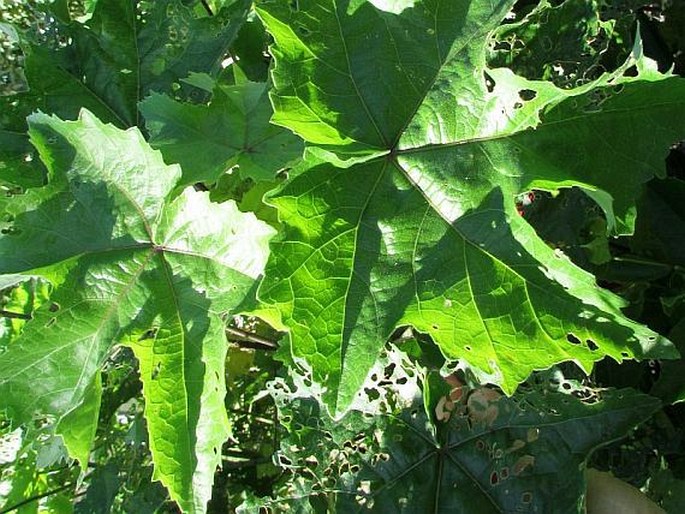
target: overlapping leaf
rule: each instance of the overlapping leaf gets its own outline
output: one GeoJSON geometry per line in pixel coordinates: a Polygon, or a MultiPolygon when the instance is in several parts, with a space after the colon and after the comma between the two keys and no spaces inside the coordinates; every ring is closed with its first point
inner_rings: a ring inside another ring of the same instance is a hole
{"type": "Polygon", "coordinates": [[[0,238],[0,272],[41,274],[54,284],[54,293],[0,358],[0,405],[17,424],[39,416],[54,420],[72,455],[85,460],[94,434],[99,400],[99,370],[116,344],[130,345],[139,363],[156,478],[162,481],[185,512],[203,512],[210,495],[213,474],[220,457],[218,451],[228,434],[224,402],[224,363],[226,348],[221,315],[234,309],[250,291],[266,260],[267,242],[273,230],[250,215],[240,213],[234,203],[210,204],[207,194],[187,190],[176,197],[172,193],[181,175],[179,167],[165,165],[160,154],[149,148],[136,128],[123,131],[102,123],[86,110],[76,122],[66,122],[40,113],[30,117],[30,135],[53,179],[48,185],[13,198],[8,209],[13,222],[0,238]]]}
{"type": "Polygon", "coordinates": [[[246,503],[244,512],[256,512],[261,505],[275,512],[325,513],[390,512],[406,513],[449,512],[490,513],[513,512],[582,512],[585,491],[584,466],[588,456],[598,445],[621,436],[656,410],[660,404],[656,399],[629,390],[596,391],[561,378],[553,385],[540,383],[510,399],[488,388],[450,390],[443,379],[434,374],[424,378],[424,396],[436,395],[427,412],[423,409],[417,373],[393,356],[377,373],[375,384],[371,379],[366,383],[360,410],[352,410],[336,422],[321,412],[321,405],[298,387],[277,381],[272,390],[288,433],[279,453],[281,464],[293,472],[292,478],[283,483],[274,499],[267,498],[246,503]]]}
{"type": "Polygon", "coordinates": [[[39,41],[27,35],[23,44],[26,54],[25,73],[30,91],[0,99],[0,152],[2,180],[25,186],[40,184],[42,178],[29,160],[35,157],[25,135],[25,117],[36,109],[68,119],[75,118],[81,108],[87,108],[102,120],[123,127],[141,125],[137,103],[152,91],[171,93],[172,87],[191,72],[219,73],[221,62],[243,23],[251,4],[249,0],[240,0],[221,7],[213,16],[198,16],[193,9],[179,0],[167,0],[152,2],[133,2],[129,0],[109,0],[96,3],[92,16],[86,22],[59,20],[51,14],[39,41]]]}
{"type": "Polygon", "coordinates": [[[269,84],[246,81],[232,86],[216,86],[213,91],[213,100],[207,105],[194,105],[176,101],[166,95],[155,94],[144,100],[140,106],[150,133],[150,142],[153,147],[160,149],[167,161],[181,164],[184,176],[183,183],[214,182],[224,173],[235,166],[241,178],[251,178],[256,181],[274,179],[276,173],[302,154],[302,141],[285,129],[268,124],[272,111],[267,94],[269,84]]]}
{"type": "Polygon", "coordinates": [[[513,0],[378,2],[339,0],[286,2],[263,0],[257,10],[274,38],[274,121],[299,133],[305,140],[349,164],[343,169],[319,160],[287,184],[272,199],[285,226],[284,237],[276,243],[260,294],[267,319],[290,329],[295,355],[309,361],[316,379],[327,387],[326,401],[333,412],[344,412],[387,338],[397,326],[411,325],[430,335],[448,358],[463,360],[510,394],[533,370],[571,359],[588,371],[594,362],[609,354],[614,359],[675,356],[669,341],[622,316],[622,300],[596,287],[592,276],[573,266],[562,253],[551,250],[515,212],[515,195],[534,187],[550,190],[573,185],[583,186],[601,203],[615,232],[632,231],[636,190],[651,176],[661,173],[668,146],[685,134],[685,81],[656,73],[636,48],[635,60],[614,74],[569,92],[518,77],[506,70],[487,70],[485,56],[489,36],[514,4],[513,0]],[[621,74],[632,63],[638,68],[638,77],[621,74]]]}

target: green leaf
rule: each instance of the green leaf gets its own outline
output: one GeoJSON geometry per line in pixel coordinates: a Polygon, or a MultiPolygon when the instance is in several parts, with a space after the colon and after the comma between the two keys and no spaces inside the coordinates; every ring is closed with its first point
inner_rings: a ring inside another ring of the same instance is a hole
{"type": "Polygon", "coordinates": [[[251,178],[256,181],[273,180],[277,172],[302,155],[302,141],[288,131],[269,124],[272,111],[267,95],[268,83],[247,82],[239,85],[215,87],[212,101],[207,105],[194,105],[175,101],[167,96],[156,94],[149,97],[140,104],[150,136],[150,144],[161,151],[167,161],[181,164],[183,171],[183,183],[214,182],[224,173],[236,166],[241,178],[251,178]]]}
{"type": "Polygon", "coordinates": [[[251,4],[250,0],[240,0],[218,10],[214,17],[199,16],[180,0],[165,0],[142,3],[125,0],[111,0],[96,3],[93,13],[85,22],[73,21],[66,23],[57,16],[48,14],[50,22],[37,41],[27,33],[23,43],[26,55],[24,67],[30,91],[0,99],[3,112],[0,116],[0,166],[1,180],[27,187],[43,184],[42,174],[25,161],[33,156],[25,134],[25,117],[37,109],[67,119],[74,119],[82,108],[88,109],[101,119],[121,127],[142,126],[138,110],[138,102],[152,91],[171,92],[181,80],[193,72],[204,72],[215,76],[221,71],[221,62],[243,23],[251,4]],[[21,111],[9,118],[7,110],[21,111]]]}
{"type": "Polygon", "coordinates": [[[622,36],[612,21],[606,22],[601,21],[600,3],[592,0],[566,0],[555,6],[547,0],[543,0],[528,14],[522,20],[500,26],[493,35],[494,43],[489,54],[489,64],[494,67],[506,66],[512,69],[519,74],[531,79],[549,80],[562,87],[570,87],[593,79],[600,75],[603,68],[602,56],[608,49],[612,39],[622,36]]]}
{"type": "Polygon", "coordinates": [[[231,54],[238,58],[234,65],[239,67],[245,74],[249,80],[256,82],[265,82],[268,78],[268,71],[270,60],[266,51],[271,40],[261,20],[256,16],[251,16],[243,25],[231,48],[231,54]]]}
{"type": "Polygon", "coordinates": [[[162,2],[157,1],[150,3],[151,9],[147,22],[138,35],[139,52],[143,56],[141,62],[141,82],[147,86],[141,89],[141,98],[149,91],[168,92],[171,85],[192,72],[205,72],[215,77],[221,70],[221,62],[225,57],[230,46],[237,36],[252,4],[251,0],[237,0],[223,3],[213,16],[198,16],[180,0],[167,0],[162,2]]]}
{"type": "Polygon", "coordinates": [[[668,264],[685,266],[685,249],[679,242],[685,238],[685,206],[682,201],[685,196],[685,182],[672,178],[661,180],[655,180],[648,183],[644,189],[638,201],[638,215],[635,234],[630,243],[632,251],[640,255],[668,264]]]}
{"type": "Polygon", "coordinates": [[[9,287],[0,298],[0,304],[5,312],[0,319],[0,348],[4,348],[18,337],[33,311],[49,300],[50,284],[43,280],[33,279],[29,276],[15,275],[0,275],[0,288],[9,287]]]}
{"type": "MultiPolygon", "coordinates": [[[[664,362],[661,367],[659,378],[649,393],[659,398],[666,403],[673,404],[685,401],[685,362],[682,358],[672,362],[664,362]]],[[[672,329],[669,335],[683,355],[685,351],[685,317],[672,329]]]]}
{"type": "MultiPolygon", "coordinates": [[[[220,458],[218,450],[229,434],[224,406],[224,361],[226,346],[221,315],[235,309],[251,291],[267,257],[267,242],[274,231],[251,215],[240,213],[234,203],[211,204],[207,194],[187,190],[176,196],[172,193],[181,174],[177,166],[165,166],[159,153],[148,148],[138,129],[120,130],[102,123],[85,110],[77,121],[67,122],[39,113],[29,119],[31,139],[54,180],[46,186],[13,198],[9,206],[15,222],[0,238],[0,273],[34,273],[50,279],[55,287],[48,303],[36,311],[20,337],[10,345],[0,360],[1,405],[15,423],[27,422],[36,416],[53,416],[62,434],[87,433],[84,421],[94,406],[90,386],[116,343],[130,345],[139,361],[156,480],[161,480],[185,512],[203,512],[211,491],[212,477],[220,458]]],[[[68,447],[74,456],[82,458],[84,445],[68,447]]]]}
{"type": "Polygon", "coordinates": [[[120,486],[118,475],[119,470],[116,464],[110,462],[103,466],[99,467],[94,471],[84,499],[77,503],[74,510],[75,514],[106,514],[110,513],[117,493],[120,486]]]}
{"type": "Polygon", "coordinates": [[[100,373],[95,373],[92,383],[85,389],[80,406],[76,410],[72,410],[63,417],[56,428],[56,432],[61,435],[70,455],[78,461],[83,472],[85,472],[88,466],[92,442],[95,440],[101,402],[102,390],[102,382],[100,373]]]}
{"type": "MultiPolygon", "coordinates": [[[[277,513],[294,511],[304,513],[345,512],[398,512],[405,513],[446,512],[492,513],[511,512],[582,512],[585,491],[584,467],[587,456],[600,445],[622,436],[659,408],[658,400],[631,390],[593,390],[561,378],[552,383],[541,381],[509,399],[489,388],[462,389],[451,399],[440,392],[441,402],[427,416],[423,409],[416,371],[392,355],[366,384],[357,407],[338,421],[328,417],[316,399],[307,395],[307,389],[296,381],[294,386],[279,380],[272,385],[272,392],[288,434],[281,443],[278,460],[293,475],[278,488],[276,497],[248,504],[256,513],[258,505],[277,513]]],[[[445,387],[445,381],[432,372],[423,382],[423,388],[430,388],[434,378],[445,387]]]]}
{"type": "Polygon", "coordinates": [[[572,265],[561,252],[551,250],[516,212],[515,197],[532,188],[551,190],[575,185],[599,192],[618,232],[632,231],[635,195],[642,183],[661,172],[669,144],[685,135],[685,80],[658,74],[636,45],[634,58],[616,72],[570,92],[486,67],[488,37],[514,4],[513,0],[460,2],[428,0],[381,11],[369,2],[340,0],[286,2],[263,0],[257,10],[274,38],[274,122],[290,128],[312,145],[337,156],[328,163],[315,160],[271,198],[284,226],[283,237],[276,241],[259,296],[265,304],[260,314],[274,325],[290,329],[294,354],[310,363],[314,379],[326,387],[326,403],[335,414],[346,411],[383,345],[397,326],[410,325],[430,335],[448,359],[466,361],[484,381],[499,384],[508,395],[534,370],[572,359],[588,373],[594,362],[608,355],[615,359],[677,356],[670,342],[622,315],[623,300],[596,287],[593,277],[572,265]],[[638,77],[623,75],[631,64],[637,67],[638,77]],[[349,162],[345,169],[334,166],[338,162],[349,162]]]}

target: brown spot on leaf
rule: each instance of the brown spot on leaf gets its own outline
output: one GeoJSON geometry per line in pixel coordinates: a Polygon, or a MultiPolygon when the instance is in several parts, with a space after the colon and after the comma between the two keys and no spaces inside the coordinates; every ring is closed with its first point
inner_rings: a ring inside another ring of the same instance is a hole
{"type": "Polygon", "coordinates": [[[499,482],[499,477],[496,471],[493,471],[490,476],[490,484],[493,485],[493,486],[498,484],[499,482]]]}
{"type": "Polygon", "coordinates": [[[534,466],[535,461],[535,457],[530,455],[524,455],[517,460],[513,467],[513,475],[517,476],[524,472],[527,469],[534,466]]]}
{"type": "Polygon", "coordinates": [[[468,397],[467,404],[470,418],[473,422],[491,426],[497,418],[499,414],[499,410],[498,403],[502,395],[495,390],[484,387],[476,390],[468,397]]]}

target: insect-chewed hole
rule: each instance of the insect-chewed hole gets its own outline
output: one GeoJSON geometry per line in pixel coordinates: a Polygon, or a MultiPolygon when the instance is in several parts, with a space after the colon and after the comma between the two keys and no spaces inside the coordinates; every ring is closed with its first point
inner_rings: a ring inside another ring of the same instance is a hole
{"type": "Polygon", "coordinates": [[[140,336],[139,341],[153,339],[157,336],[158,328],[154,327],[152,328],[147,330],[140,336]]]}
{"type": "Polygon", "coordinates": [[[523,89],[518,92],[519,97],[523,100],[528,101],[532,100],[537,97],[537,92],[533,90],[529,89],[523,89]]]}
{"type": "Polygon", "coordinates": [[[572,333],[568,333],[567,336],[567,341],[572,344],[576,345],[580,345],[581,344],[581,340],[573,334],[572,333]]]}
{"type": "Polygon", "coordinates": [[[52,302],[49,307],[48,310],[53,313],[54,313],[60,310],[60,308],[61,308],[59,304],[55,302],[52,302]]]}
{"type": "Polygon", "coordinates": [[[594,351],[598,350],[599,347],[598,346],[593,340],[589,339],[587,339],[586,342],[587,345],[590,350],[594,352],[594,351]]]}
{"type": "Polygon", "coordinates": [[[370,401],[374,401],[380,398],[380,394],[376,389],[370,388],[364,388],[364,391],[370,401]]]}
{"type": "Polygon", "coordinates": [[[629,77],[635,77],[638,75],[638,71],[637,66],[634,65],[630,67],[623,73],[624,76],[629,77]]]}
{"type": "Polygon", "coordinates": [[[484,74],[485,84],[488,91],[488,92],[492,93],[493,92],[496,85],[495,81],[494,80],[489,74],[485,73],[484,74]]]}

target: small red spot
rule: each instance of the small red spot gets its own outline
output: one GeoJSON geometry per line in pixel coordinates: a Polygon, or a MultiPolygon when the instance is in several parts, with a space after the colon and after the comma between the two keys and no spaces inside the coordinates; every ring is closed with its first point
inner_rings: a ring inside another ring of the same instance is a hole
{"type": "Polygon", "coordinates": [[[493,471],[490,476],[490,484],[493,485],[497,485],[499,481],[499,479],[498,475],[496,471],[493,471]]]}

